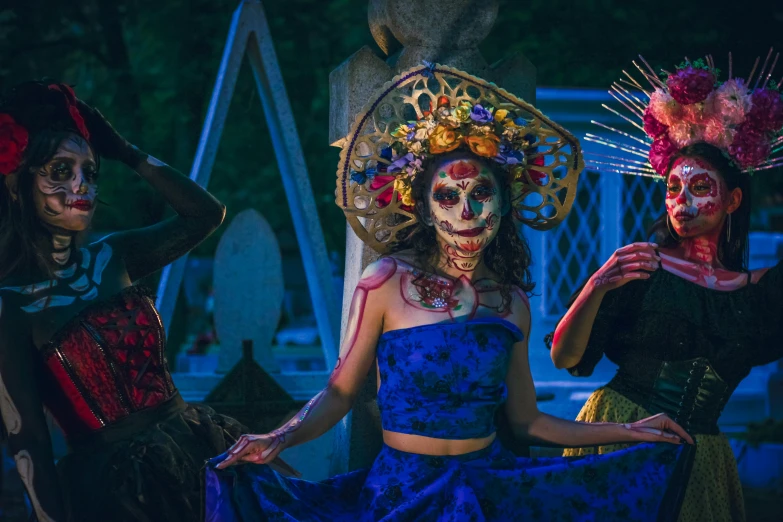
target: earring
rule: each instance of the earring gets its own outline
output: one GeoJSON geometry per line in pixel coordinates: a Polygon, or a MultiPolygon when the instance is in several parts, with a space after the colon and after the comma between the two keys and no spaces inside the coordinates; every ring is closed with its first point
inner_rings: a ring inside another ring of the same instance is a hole
{"type": "Polygon", "coordinates": [[[667,214],[666,221],[667,227],[669,234],[675,241],[679,241],[679,239],[672,231],[669,217],[667,214]]]}
{"type": "Polygon", "coordinates": [[[731,235],[731,214],[728,214],[727,221],[726,232],[727,230],[727,243],[730,243],[731,235]]]}

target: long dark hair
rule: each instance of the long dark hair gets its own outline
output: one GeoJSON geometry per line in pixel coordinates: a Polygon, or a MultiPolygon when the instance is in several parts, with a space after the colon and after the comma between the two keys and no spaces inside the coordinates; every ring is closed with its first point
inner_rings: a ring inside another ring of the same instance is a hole
{"type": "MultiPolygon", "coordinates": [[[[36,172],[51,159],[64,139],[80,133],[69,111],[69,100],[64,92],[49,88],[54,82],[24,82],[5,92],[0,98],[0,114],[8,114],[29,133],[28,144],[24,152],[21,163],[15,172],[16,200],[0,175],[0,282],[12,276],[31,277],[42,271],[51,276],[52,233],[41,220],[37,213],[33,197],[36,172]]],[[[96,163],[100,159],[95,153],[96,163]]]]}
{"type": "MultiPolygon", "coordinates": [[[[717,252],[718,260],[726,269],[738,272],[747,271],[749,251],[749,237],[751,206],[750,175],[741,173],[739,168],[723,155],[720,149],[706,143],[701,142],[683,148],[671,157],[667,172],[670,172],[675,161],[680,158],[698,158],[706,162],[718,172],[724,180],[729,191],[740,188],[742,192],[742,200],[740,205],[727,221],[719,236],[717,252]],[[727,238],[726,226],[730,225],[730,242],[727,238]]],[[[677,246],[681,239],[672,235],[675,232],[669,230],[668,216],[666,212],[651,225],[648,233],[659,246],[670,248],[677,246]]]]}
{"type": "MultiPolygon", "coordinates": [[[[445,162],[461,158],[469,158],[483,162],[495,175],[499,189],[499,197],[509,200],[509,187],[506,174],[495,164],[466,152],[462,151],[438,156],[429,162],[424,171],[416,176],[412,185],[412,196],[415,201],[420,202],[415,209],[418,221],[411,232],[394,251],[412,249],[417,265],[432,272],[439,258],[439,250],[434,226],[427,225],[425,220],[429,218],[429,186],[437,168],[445,162]]],[[[529,294],[534,287],[529,268],[532,260],[530,249],[509,211],[501,220],[497,235],[483,253],[482,261],[498,276],[502,301],[500,310],[508,310],[512,301],[512,286],[516,286],[529,294]]]]}

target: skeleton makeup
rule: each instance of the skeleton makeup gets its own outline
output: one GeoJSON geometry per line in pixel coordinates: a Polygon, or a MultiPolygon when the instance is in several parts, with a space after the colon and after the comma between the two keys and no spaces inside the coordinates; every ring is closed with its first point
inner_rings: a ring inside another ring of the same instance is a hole
{"type": "Polygon", "coordinates": [[[97,193],[97,180],[98,176],[96,160],[89,144],[79,136],[72,135],[61,142],[53,157],[45,164],[36,170],[33,191],[33,197],[39,218],[47,224],[60,229],[77,232],[87,229],[91,221],[95,208],[97,193]]]}
{"type": "Polygon", "coordinates": [[[725,181],[712,167],[696,158],[681,158],[674,164],[668,178],[665,204],[672,228],[681,237],[692,237],[714,231],[719,231],[725,219],[730,201],[730,197],[725,181]]]}
{"type": "Polygon", "coordinates": [[[429,205],[431,224],[435,226],[437,236],[448,257],[450,265],[462,271],[474,270],[482,252],[491,242],[497,234],[503,209],[503,204],[497,179],[493,172],[481,162],[473,159],[458,159],[440,164],[431,181],[429,195],[429,205]]]}

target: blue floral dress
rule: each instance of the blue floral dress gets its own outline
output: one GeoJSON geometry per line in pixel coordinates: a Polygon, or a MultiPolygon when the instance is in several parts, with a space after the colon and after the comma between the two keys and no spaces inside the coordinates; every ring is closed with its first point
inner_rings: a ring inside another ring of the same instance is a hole
{"type": "MultiPolygon", "coordinates": [[[[483,450],[456,456],[430,456],[403,452],[384,445],[373,466],[318,482],[283,477],[264,465],[245,465],[217,471],[214,466],[225,457],[212,458],[206,469],[205,498],[205,520],[226,522],[255,520],[332,522],[425,520],[432,521],[583,520],[669,520],[677,517],[691,447],[666,444],[645,444],[608,455],[573,458],[518,458],[496,441],[483,450]]],[[[495,431],[493,420],[496,409],[506,398],[505,380],[513,344],[522,339],[522,333],[512,324],[502,319],[483,319],[460,323],[437,324],[387,332],[379,339],[377,354],[381,383],[377,399],[384,430],[447,439],[465,439],[489,436],[495,431]]]]}

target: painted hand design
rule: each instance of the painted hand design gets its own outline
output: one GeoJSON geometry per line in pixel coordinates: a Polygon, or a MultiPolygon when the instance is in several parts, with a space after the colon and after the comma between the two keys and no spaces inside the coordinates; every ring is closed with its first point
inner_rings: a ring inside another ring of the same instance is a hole
{"type": "Polygon", "coordinates": [[[77,100],[78,111],[83,115],[91,137],[90,141],[96,152],[106,159],[121,161],[125,163],[129,163],[129,158],[133,157],[135,149],[129,142],[118,133],[102,114],[97,109],[90,106],[81,100],[77,100]]]}
{"type": "Polygon", "coordinates": [[[632,438],[644,442],[666,442],[675,444],[679,444],[684,441],[690,444],[694,444],[692,437],[680,426],[666,415],[662,413],[643,419],[634,423],[622,424],[631,434],[632,438]]]}
{"type": "Polygon", "coordinates": [[[277,455],[285,448],[285,438],[286,432],[282,430],[276,430],[268,434],[261,435],[243,434],[232,447],[226,453],[226,458],[216,466],[219,470],[238,464],[247,463],[268,465],[283,475],[301,477],[300,473],[277,455]]]}
{"type": "Polygon", "coordinates": [[[657,245],[653,243],[643,243],[639,242],[625,246],[615,251],[602,267],[592,276],[589,282],[592,286],[606,291],[618,288],[632,280],[639,279],[646,279],[650,277],[649,273],[660,268],[661,259],[656,251],[657,245]]]}

